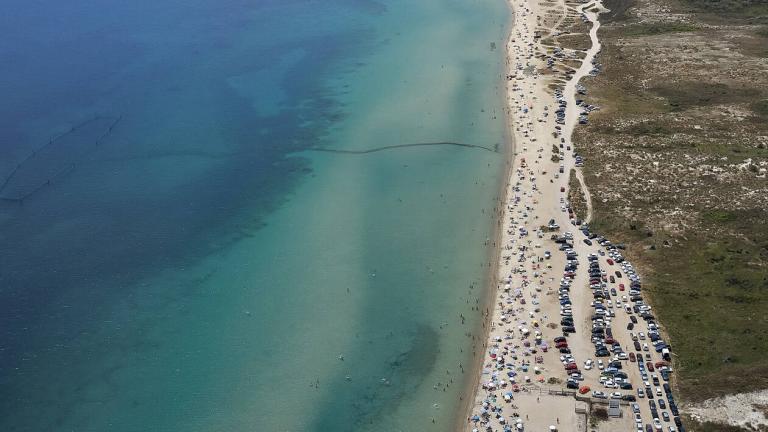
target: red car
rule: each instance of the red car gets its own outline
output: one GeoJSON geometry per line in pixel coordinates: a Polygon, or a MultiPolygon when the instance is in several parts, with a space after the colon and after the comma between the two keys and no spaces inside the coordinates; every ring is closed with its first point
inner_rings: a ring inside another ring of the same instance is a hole
{"type": "Polygon", "coordinates": [[[608,260],[607,258],[607,262],[609,265],[613,265],[614,263],[614,261],[613,260],[609,258],[608,260]]]}
{"type": "Polygon", "coordinates": [[[619,289],[620,291],[624,291],[625,289],[625,287],[623,283],[619,284],[619,289]]]}
{"type": "Polygon", "coordinates": [[[573,370],[577,369],[577,365],[574,363],[570,363],[566,365],[565,364],[565,369],[568,370],[573,370]]]}
{"type": "Polygon", "coordinates": [[[634,352],[630,352],[629,354],[629,358],[630,362],[634,362],[636,361],[636,357],[634,352]]]}
{"type": "Polygon", "coordinates": [[[646,364],[648,371],[653,372],[654,370],[654,365],[650,361],[646,363],[646,364]]]}
{"type": "Polygon", "coordinates": [[[566,342],[558,342],[557,344],[556,342],[555,348],[566,348],[568,347],[568,343],[566,342]]]}
{"type": "Polygon", "coordinates": [[[655,363],[656,368],[660,368],[666,366],[668,366],[668,363],[665,361],[659,361],[655,363]]]}

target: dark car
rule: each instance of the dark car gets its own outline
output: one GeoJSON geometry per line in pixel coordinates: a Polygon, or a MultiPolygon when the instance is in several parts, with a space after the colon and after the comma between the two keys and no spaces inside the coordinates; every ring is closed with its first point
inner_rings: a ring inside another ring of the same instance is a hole
{"type": "Polygon", "coordinates": [[[617,270],[616,269],[615,274],[617,278],[621,278],[622,276],[621,272],[617,270]]]}
{"type": "Polygon", "coordinates": [[[582,241],[586,244],[591,246],[592,245],[592,241],[588,239],[585,239],[582,241]]]}
{"type": "Polygon", "coordinates": [[[571,326],[563,326],[562,329],[563,332],[566,333],[575,333],[575,327],[571,326]]]}
{"type": "Polygon", "coordinates": [[[651,425],[650,424],[646,424],[645,427],[645,431],[648,432],[653,432],[653,429],[651,425]]]}
{"type": "Polygon", "coordinates": [[[627,324],[627,330],[633,330],[634,328],[634,324],[630,322],[630,323],[627,324]]]}
{"type": "Polygon", "coordinates": [[[628,382],[623,382],[625,383],[620,384],[620,388],[624,390],[632,390],[633,388],[632,384],[628,382]]]}
{"type": "Polygon", "coordinates": [[[574,381],[571,381],[569,380],[566,385],[567,388],[572,389],[578,389],[579,387],[578,383],[574,381]]]}
{"type": "Polygon", "coordinates": [[[666,402],[662,399],[658,399],[658,406],[662,409],[666,409],[666,402]]]}
{"type": "Polygon", "coordinates": [[[636,401],[636,397],[633,395],[623,395],[622,398],[622,400],[633,402],[636,401]]]}
{"type": "Polygon", "coordinates": [[[634,347],[636,351],[641,351],[641,347],[639,342],[638,341],[634,341],[634,347]]]}
{"type": "Polygon", "coordinates": [[[678,428],[682,427],[682,422],[680,418],[681,417],[674,417],[674,422],[678,428]]]}
{"type": "Polygon", "coordinates": [[[631,315],[630,318],[631,322],[635,324],[637,324],[638,320],[637,319],[634,315],[631,315]]]}

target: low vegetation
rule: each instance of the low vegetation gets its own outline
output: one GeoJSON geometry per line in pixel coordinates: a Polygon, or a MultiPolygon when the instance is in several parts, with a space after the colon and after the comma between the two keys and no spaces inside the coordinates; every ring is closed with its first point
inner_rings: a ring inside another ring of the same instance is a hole
{"type": "Polygon", "coordinates": [[[664,34],[668,33],[687,32],[695,31],[700,27],[685,23],[642,23],[640,24],[635,24],[627,26],[622,29],[622,33],[626,36],[643,36],[664,34]]]}
{"type": "MultiPolygon", "coordinates": [[[[627,256],[640,267],[651,304],[668,333],[677,369],[674,380],[684,400],[695,401],[725,394],[765,388],[768,377],[768,314],[768,159],[768,76],[764,73],[768,60],[761,56],[768,43],[768,37],[761,36],[768,4],[757,0],[665,0],[612,1],[624,9],[601,27],[603,73],[586,81],[587,101],[602,108],[591,116],[589,125],[578,128],[574,137],[577,151],[586,157],[585,176],[593,198],[593,229],[629,246],[627,256]]],[[[720,425],[704,424],[695,431],[726,430],[720,425]]]]}

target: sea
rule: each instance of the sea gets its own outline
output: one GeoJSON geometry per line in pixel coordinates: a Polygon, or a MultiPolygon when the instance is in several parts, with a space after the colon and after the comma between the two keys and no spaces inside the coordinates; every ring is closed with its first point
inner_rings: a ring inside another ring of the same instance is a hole
{"type": "Polygon", "coordinates": [[[447,431],[460,421],[469,383],[474,379],[473,351],[480,355],[481,320],[495,222],[493,217],[509,150],[504,112],[504,45],[511,17],[505,0],[4,0],[0,17],[0,347],[0,430],[5,432],[272,431],[447,431]]]}

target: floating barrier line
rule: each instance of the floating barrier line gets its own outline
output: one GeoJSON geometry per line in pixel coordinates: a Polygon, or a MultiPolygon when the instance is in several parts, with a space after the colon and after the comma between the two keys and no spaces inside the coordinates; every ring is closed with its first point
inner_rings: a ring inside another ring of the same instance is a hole
{"type": "Polygon", "coordinates": [[[469,148],[476,148],[496,153],[498,149],[473,144],[450,142],[426,142],[424,143],[417,143],[401,144],[378,147],[366,150],[351,150],[322,148],[310,148],[309,151],[349,154],[365,154],[401,148],[425,146],[455,146],[469,148]]]}
{"type": "MultiPolygon", "coordinates": [[[[50,140],[44,145],[32,152],[15,167],[4,180],[0,187],[0,194],[2,193],[21,167],[32,159],[38,154],[54,144],[59,139],[94,121],[101,119],[109,119],[114,117],[109,117],[95,116],[94,118],[85,121],[72,127],[69,131],[63,133],[56,136],[50,140]]],[[[49,179],[25,195],[20,197],[10,197],[0,196],[0,200],[15,202],[20,202],[42,189],[46,186],[50,185],[52,181],[75,169],[75,164],[73,163],[55,174],[49,179]]],[[[95,144],[97,146],[108,136],[122,119],[122,115],[115,119],[104,133],[96,139],[95,144]]]]}

